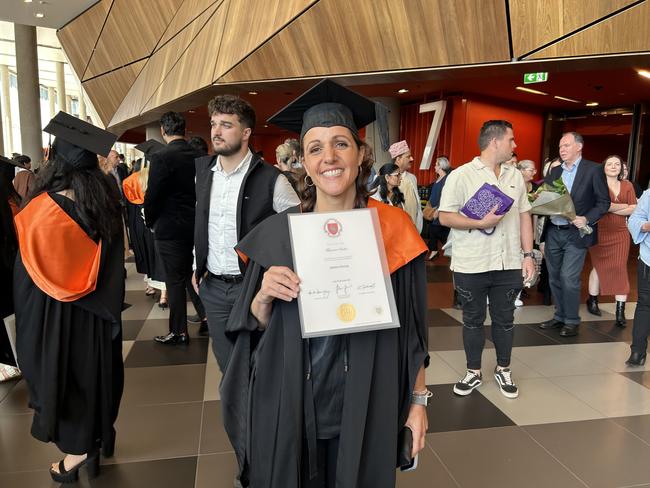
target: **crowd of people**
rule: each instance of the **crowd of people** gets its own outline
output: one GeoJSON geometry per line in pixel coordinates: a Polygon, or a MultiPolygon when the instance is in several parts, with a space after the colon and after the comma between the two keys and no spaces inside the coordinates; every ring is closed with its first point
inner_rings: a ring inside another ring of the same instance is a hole
{"type": "Polygon", "coordinates": [[[588,313],[600,315],[598,296],[615,295],[617,327],[626,326],[625,307],[630,288],[626,271],[631,241],[640,245],[637,304],[629,365],[645,364],[650,315],[650,193],[641,195],[625,177],[626,163],[614,154],[600,164],[583,159],[584,140],[577,132],[564,133],[559,144],[559,158],[545,163],[540,181],[534,161],[516,159],[515,127],[505,120],[487,120],[480,129],[477,157],[453,169],[448,157],[437,157],[428,201],[422,206],[408,141],[399,141],[387,148],[392,160],[379,165],[358,130],[375,120],[375,103],[329,80],[321,81],[268,121],[300,135],[277,147],[275,167],[249,148],[257,117],[250,103],[233,95],[220,95],[209,101],[211,152],[201,138],[186,139],[183,115],[171,111],[160,117],[161,142],[149,140],[136,147],[145,155],[130,168],[113,148],[116,136],[61,112],[44,129],[56,138],[36,176],[24,158],[5,159],[0,185],[0,213],[3,235],[0,271],[15,292],[0,301],[3,318],[15,312],[17,358],[2,335],[0,380],[25,376],[34,413],[31,435],[44,442],[54,442],[65,456],[49,468],[54,481],[75,482],[83,466],[91,477],[99,474],[101,456],[112,457],[124,379],[120,318],[125,295],[125,258],[134,253],[136,270],[144,276],[147,296],[160,296],[159,306],[169,308],[169,333],[152,338],[163,347],[182,347],[189,343],[188,322],[199,324],[199,333],[209,335],[223,379],[220,388],[224,426],[234,449],[239,467],[235,486],[272,487],[395,486],[395,467],[408,468],[423,447],[428,424],[426,407],[431,396],[425,382],[428,353],[426,261],[449,255],[457,306],[462,309],[462,334],[468,370],[453,387],[454,394],[465,397],[482,384],[481,360],[485,342],[484,322],[489,308],[497,365],[492,373],[503,396],[514,400],[520,394],[511,369],[515,310],[527,288],[537,281],[555,307],[553,318],[538,325],[567,337],[579,334],[581,276],[586,255],[590,254],[588,313]],[[400,328],[302,339],[298,303],[301,279],[295,272],[289,227],[291,214],[337,212],[366,208],[375,209],[381,229],[400,328]],[[531,203],[540,185],[562,181],[575,207],[576,218],[534,215],[531,203]],[[478,218],[465,209],[484,185],[508,206],[492,202],[478,218]],[[196,309],[196,317],[187,317],[187,295],[196,309]]]}

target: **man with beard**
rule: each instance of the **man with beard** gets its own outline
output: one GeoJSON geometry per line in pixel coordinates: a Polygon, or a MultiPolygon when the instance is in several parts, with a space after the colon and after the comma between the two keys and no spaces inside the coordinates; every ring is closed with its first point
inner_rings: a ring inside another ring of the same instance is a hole
{"type": "Polygon", "coordinates": [[[209,330],[215,356],[221,370],[225,371],[232,346],[225,334],[225,328],[233,305],[240,291],[243,278],[244,264],[234,249],[236,244],[253,228],[269,216],[299,204],[300,200],[287,179],[273,166],[251,152],[249,142],[256,118],[254,110],[248,102],[236,96],[222,95],[211,100],[208,105],[214,154],[196,159],[196,215],[194,241],[196,260],[194,280],[207,313],[209,330]]]}

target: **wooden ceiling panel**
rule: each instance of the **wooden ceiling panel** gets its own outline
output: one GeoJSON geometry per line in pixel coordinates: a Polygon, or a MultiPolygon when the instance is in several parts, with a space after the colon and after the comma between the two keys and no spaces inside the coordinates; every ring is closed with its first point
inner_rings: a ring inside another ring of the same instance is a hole
{"type": "Polygon", "coordinates": [[[100,34],[113,0],[102,0],[89,9],[57,32],[57,36],[75,72],[80,79],[83,76],[100,34]]]}
{"type": "Polygon", "coordinates": [[[220,3],[221,0],[183,0],[183,2],[158,43],[155,49],[156,50],[160,49],[167,42],[206,11],[207,9],[216,3],[220,3]]]}
{"type": "Polygon", "coordinates": [[[206,23],[215,12],[223,0],[219,0],[200,15],[194,21],[149,58],[145,66],[112,118],[111,125],[119,121],[124,121],[139,115],[146,104],[170,71],[184,53],[201,29],[205,27],[206,23]]]}
{"type": "MultiPolygon", "coordinates": [[[[232,0],[226,24],[228,28],[224,33],[222,45],[229,48],[220,52],[215,68],[213,80],[217,79],[229,70],[311,5],[315,4],[317,0],[232,0]]],[[[286,57],[298,56],[298,52],[286,51],[286,57]]]]}
{"type": "Polygon", "coordinates": [[[505,6],[503,0],[412,0],[407,11],[401,3],[388,0],[321,0],[218,81],[222,83],[366,72],[411,69],[440,66],[505,61],[509,60],[509,52],[505,6]]]}
{"type": "Polygon", "coordinates": [[[143,112],[148,111],[212,84],[214,67],[218,56],[226,22],[228,9],[232,0],[226,0],[218,6],[217,10],[208,21],[205,26],[194,39],[178,61],[173,67],[144,107],[143,112]]]}
{"type": "Polygon", "coordinates": [[[512,38],[514,56],[518,58],[538,48],[635,2],[637,0],[509,0],[512,38]]]}
{"type": "Polygon", "coordinates": [[[113,114],[122,101],[145,64],[143,60],[82,83],[88,96],[91,100],[105,126],[108,126],[110,120],[113,114]]]}
{"type": "Polygon", "coordinates": [[[111,10],[86,72],[83,76],[84,81],[112,70],[126,65],[150,55],[182,2],[182,0],[157,0],[153,9],[151,0],[114,0],[111,10]]]}
{"type": "Polygon", "coordinates": [[[592,26],[550,46],[525,59],[543,59],[547,58],[585,56],[591,55],[645,52],[650,51],[650,38],[647,34],[650,23],[650,2],[644,2],[624,11],[619,14],[592,26]]]}

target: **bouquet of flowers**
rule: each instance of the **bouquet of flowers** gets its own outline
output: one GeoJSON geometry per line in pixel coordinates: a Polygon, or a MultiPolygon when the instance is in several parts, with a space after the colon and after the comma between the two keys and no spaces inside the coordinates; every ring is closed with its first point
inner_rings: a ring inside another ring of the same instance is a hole
{"type": "MultiPolygon", "coordinates": [[[[576,218],[576,214],[575,207],[569,192],[561,178],[559,178],[550,184],[546,183],[542,184],[535,192],[529,194],[528,197],[532,207],[531,214],[546,216],[556,216],[565,218],[570,222],[576,218]]],[[[588,225],[579,229],[581,238],[594,232],[593,229],[588,225]]]]}

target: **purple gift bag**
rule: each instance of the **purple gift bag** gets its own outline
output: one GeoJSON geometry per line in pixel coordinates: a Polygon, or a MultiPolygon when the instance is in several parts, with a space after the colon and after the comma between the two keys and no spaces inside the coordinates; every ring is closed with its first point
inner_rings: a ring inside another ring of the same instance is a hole
{"type": "MultiPolygon", "coordinates": [[[[498,215],[503,215],[510,209],[514,202],[514,200],[500,190],[497,186],[484,183],[479,189],[465,204],[460,211],[469,218],[476,220],[480,220],[492,210],[497,204],[498,207],[495,213],[498,215]]],[[[487,232],[480,228],[483,233],[490,235],[495,231],[487,232]]]]}

